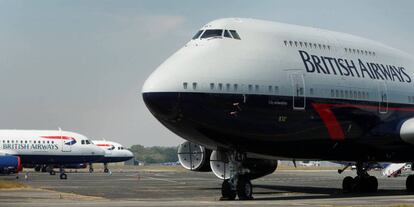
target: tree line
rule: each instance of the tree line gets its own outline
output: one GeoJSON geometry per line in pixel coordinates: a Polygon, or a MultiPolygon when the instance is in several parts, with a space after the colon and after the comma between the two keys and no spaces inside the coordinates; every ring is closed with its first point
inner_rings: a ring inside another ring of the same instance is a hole
{"type": "Polygon", "coordinates": [[[178,161],[177,154],[177,147],[165,147],[157,146],[149,147],[145,147],[141,145],[135,145],[131,146],[129,150],[130,150],[134,153],[135,159],[139,161],[139,162],[150,163],[161,163],[172,162],[176,162],[178,161]]]}

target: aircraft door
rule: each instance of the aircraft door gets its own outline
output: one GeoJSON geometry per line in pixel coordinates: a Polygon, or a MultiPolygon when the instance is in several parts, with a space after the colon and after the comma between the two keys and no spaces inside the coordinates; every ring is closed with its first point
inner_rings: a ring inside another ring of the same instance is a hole
{"type": "Polygon", "coordinates": [[[71,140],[66,139],[66,137],[61,134],[62,151],[63,152],[71,152],[71,146],[73,143],[73,141],[71,140]]]}
{"type": "Polygon", "coordinates": [[[388,111],[388,97],[387,86],[385,82],[381,82],[378,89],[379,91],[379,113],[384,114],[386,114],[388,111]]]}
{"type": "Polygon", "coordinates": [[[293,109],[296,110],[305,110],[306,103],[305,88],[305,83],[304,79],[303,74],[299,74],[297,73],[295,74],[291,74],[290,77],[292,83],[292,87],[293,105],[293,109]]]}

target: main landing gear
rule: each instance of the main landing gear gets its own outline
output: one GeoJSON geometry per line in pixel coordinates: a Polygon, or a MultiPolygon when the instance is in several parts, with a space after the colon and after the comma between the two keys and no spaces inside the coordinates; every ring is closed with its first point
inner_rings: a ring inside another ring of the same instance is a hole
{"type": "MultiPolygon", "coordinates": [[[[378,182],[376,177],[372,176],[371,176],[367,173],[368,167],[363,165],[365,164],[361,162],[358,162],[356,166],[357,174],[358,175],[354,178],[348,176],[343,179],[342,186],[344,192],[346,193],[359,192],[368,193],[372,193],[377,192],[378,188],[378,182]]],[[[343,170],[340,170],[339,173],[343,172],[343,170]]]]}
{"type": "MultiPolygon", "coordinates": [[[[221,188],[222,196],[220,200],[235,200],[236,196],[238,196],[239,200],[252,200],[253,198],[252,193],[253,195],[253,188],[250,179],[245,175],[250,171],[247,169],[242,167],[242,162],[246,156],[238,153],[229,153],[228,158],[229,158],[230,174],[229,178],[224,180],[222,184],[222,190],[221,188]]],[[[226,178],[226,175],[223,176],[226,178]]]]}

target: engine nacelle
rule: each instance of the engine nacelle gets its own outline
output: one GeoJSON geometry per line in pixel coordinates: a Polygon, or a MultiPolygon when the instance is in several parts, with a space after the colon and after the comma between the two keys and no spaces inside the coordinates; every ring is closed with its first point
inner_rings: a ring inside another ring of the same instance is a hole
{"type": "Polygon", "coordinates": [[[0,156],[0,173],[3,174],[17,173],[22,170],[22,166],[21,164],[20,157],[16,156],[0,156]]]}
{"type": "MultiPolygon", "coordinates": [[[[277,160],[270,160],[260,159],[248,158],[242,162],[243,169],[244,167],[250,171],[243,175],[247,178],[252,180],[258,178],[259,178],[272,173],[276,170],[278,164],[277,160]]],[[[230,173],[233,167],[230,163],[227,154],[220,151],[212,151],[210,158],[210,165],[213,172],[218,178],[223,179],[230,179],[230,173]]]]}
{"type": "Polygon", "coordinates": [[[207,149],[203,146],[190,142],[187,141],[179,145],[178,150],[178,158],[181,165],[186,169],[194,171],[207,172],[211,171],[209,160],[211,152],[211,150],[207,149]]]}

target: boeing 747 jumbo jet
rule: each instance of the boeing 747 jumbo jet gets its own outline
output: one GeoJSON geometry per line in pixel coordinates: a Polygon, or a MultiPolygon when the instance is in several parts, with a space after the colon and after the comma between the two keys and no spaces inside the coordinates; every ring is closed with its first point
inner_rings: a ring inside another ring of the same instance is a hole
{"type": "Polygon", "coordinates": [[[104,151],[95,145],[86,137],[80,134],[76,133],[58,130],[0,130],[0,167],[5,172],[17,173],[21,168],[21,166],[30,166],[43,165],[50,166],[51,175],[53,173],[53,166],[60,165],[60,179],[67,179],[67,176],[64,171],[64,165],[69,164],[86,163],[96,161],[104,157],[104,151]]]}
{"type": "MultiPolygon", "coordinates": [[[[219,19],[203,26],[190,41],[155,70],[146,81],[142,90],[142,95],[147,107],[164,126],[188,141],[179,147],[179,157],[182,165],[188,169],[198,171],[212,170],[218,177],[224,179],[222,186],[223,199],[252,199],[252,186],[250,180],[272,173],[277,167],[277,159],[318,160],[341,161],[356,163],[357,169],[356,178],[345,177],[342,186],[344,191],[375,192],[378,187],[377,179],[366,172],[371,164],[379,162],[392,162],[399,163],[412,162],[414,155],[414,62],[412,56],[401,51],[373,41],[347,34],[312,28],[252,19],[219,19]]],[[[410,175],[406,181],[407,190],[414,191],[414,175],[410,175]]]]}
{"type": "MultiPolygon", "coordinates": [[[[93,143],[105,151],[105,156],[102,158],[94,162],[95,163],[103,163],[104,165],[104,172],[107,173],[109,172],[108,165],[108,163],[122,162],[127,161],[133,158],[134,156],[132,152],[120,144],[115,142],[103,140],[93,140],[93,143]]],[[[89,172],[93,172],[94,170],[91,162],[89,165],[89,172]]]]}

